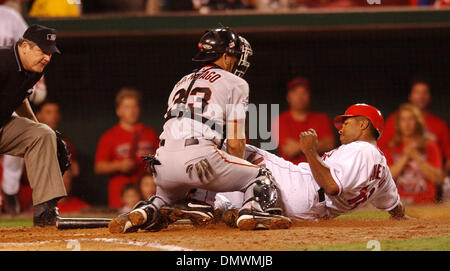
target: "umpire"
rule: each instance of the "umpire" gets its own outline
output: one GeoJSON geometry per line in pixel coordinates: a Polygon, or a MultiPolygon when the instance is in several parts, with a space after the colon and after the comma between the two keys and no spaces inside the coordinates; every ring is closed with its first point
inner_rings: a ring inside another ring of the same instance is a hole
{"type": "Polygon", "coordinates": [[[56,220],[59,216],[57,206],[58,200],[66,195],[65,189],[62,178],[62,173],[58,161],[57,147],[59,143],[55,132],[46,125],[38,122],[32,110],[27,97],[32,93],[32,88],[45,72],[45,68],[50,61],[53,53],[61,54],[56,45],[56,30],[39,25],[31,25],[22,36],[12,47],[0,47],[0,154],[6,154],[24,157],[28,178],[33,191],[32,195],[34,208],[33,220],[34,226],[48,226],[56,224],[56,220]],[[12,112],[16,112],[17,116],[12,116],[12,112]]]}

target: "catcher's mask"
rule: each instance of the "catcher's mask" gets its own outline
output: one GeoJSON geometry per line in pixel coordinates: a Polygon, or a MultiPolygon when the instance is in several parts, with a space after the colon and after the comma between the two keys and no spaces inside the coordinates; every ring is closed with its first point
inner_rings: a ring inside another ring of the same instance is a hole
{"type": "Polygon", "coordinates": [[[240,77],[243,77],[250,65],[248,57],[253,55],[252,49],[248,41],[243,37],[238,35],[227,27],[207,30],[201,38],[198,44],[199,51],[192,60],[196,62],[213,62],[219,58],[225,53],[231,56],[235,56],[238,59],[231,72],[240,77]]]}

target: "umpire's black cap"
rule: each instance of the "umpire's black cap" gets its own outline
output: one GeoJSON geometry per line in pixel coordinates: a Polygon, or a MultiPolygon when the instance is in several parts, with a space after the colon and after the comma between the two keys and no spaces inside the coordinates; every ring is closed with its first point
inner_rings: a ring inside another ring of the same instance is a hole
{"type": "Polygon", "coordinates": [[[46,53],[50,53],[51,54],[56,53],[60,54],[59,50],[56,46],[56,30],[54,29],[48,28],[44,26],[36,24],[33,24],[27,29],[23,35],[23,38],[31,41],[37,44],[42,51],[46,53]]]}

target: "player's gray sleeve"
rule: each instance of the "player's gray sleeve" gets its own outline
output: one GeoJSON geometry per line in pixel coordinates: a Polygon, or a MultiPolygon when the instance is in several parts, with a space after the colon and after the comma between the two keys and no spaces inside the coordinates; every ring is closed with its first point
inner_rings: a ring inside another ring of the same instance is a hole
{"type": "Polygon", "coordinates": [[[232,89],[226,109],[226,121],[245,120],[245,116],[248,108],[249,96],[249,89],[248,85],[245,81],[244,84],[238,85],[232,89]]]}

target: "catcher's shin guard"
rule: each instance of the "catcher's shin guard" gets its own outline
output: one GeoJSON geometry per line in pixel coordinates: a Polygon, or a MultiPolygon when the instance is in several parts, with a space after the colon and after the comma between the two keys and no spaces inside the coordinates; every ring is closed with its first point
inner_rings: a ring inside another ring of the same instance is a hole
{"type": "Polygon", "coordinates": [[[249,185],[245,189],[244,196],[244,200],[243,207],[254,209],[260,211],[264,211],[267,209],[274,207],[278,200],[278,193],[276,185],[272,175],[270,171],[265,168],[261,168],[259,173],[255,180],[249,185]]]}
{"type": "Polygon", "coordinates": [[[290,219],[282,215],[282,210],[278,208],[275,208],[278,200],[278,194],[276,185],[270,171],[262,167],[255,181],[250,184],[246,189],[244,195],[245,200],[242,208],[238,214],[238,218],[236,222],[237,227],[242,230],[267,229],[285,229],[290,227],[292,223],[290,219]]]}

